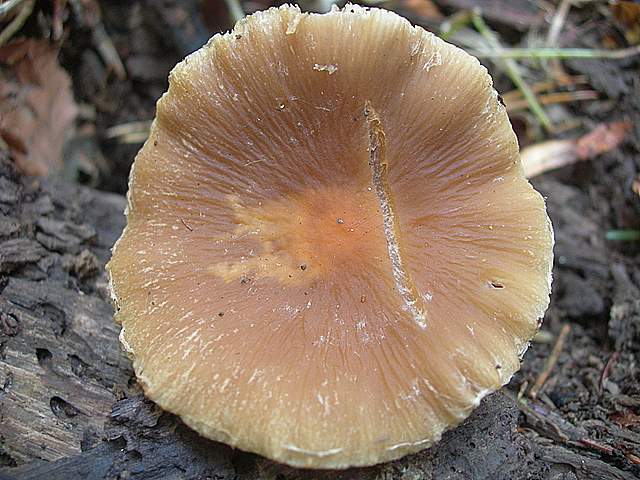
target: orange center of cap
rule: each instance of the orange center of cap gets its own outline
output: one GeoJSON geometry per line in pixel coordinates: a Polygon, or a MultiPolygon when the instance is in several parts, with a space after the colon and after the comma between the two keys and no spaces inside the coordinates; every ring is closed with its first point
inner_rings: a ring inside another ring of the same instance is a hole
{"type": "Polygon", "coordinates": [[[244,256],[239,263],[217,265],[210,268],[213,272],[228,281],[233,281],[249,273],[276,278],[288,283],[351,269],[365,260],[370,261],[374,258],[388,261],[382,223],[378,203],[371,187],[339,186],[315,190],[310,188],[292,195],[251,205],[245,205],[236,197],[231,198],[238,226],[231,236],[231,242],[251,236],[255,238],[255,248],[244,256]]]}

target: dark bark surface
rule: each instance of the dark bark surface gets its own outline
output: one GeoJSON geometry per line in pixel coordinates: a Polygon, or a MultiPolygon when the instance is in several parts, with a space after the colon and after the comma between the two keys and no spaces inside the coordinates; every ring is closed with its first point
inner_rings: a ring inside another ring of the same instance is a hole
{"type": "MultiPolygon", "coordinates": [[[[117,325],[113,322],[104,267],[110,248],[124,226],[124,198],[60,182],[20,178],[6,159],[0,159],[0,460],[2,478],[30,479],[119,478],[152,479],[358,478],[371,479],[521,479],[530,478],[585,479],[599,478],[632,479],[635,475],[574,446],[586,435],[557,415],[517,403],[510,394],[499,393],[489,397],[463,425],[447,434],[436,447],[383,466],[339,472],[317,472],[292,469],[199,437],[174,416],[164,413],[140,394],[128,360],[119,347],[117,325]],[[541,435],[525,435],[517,426],[523,421],[541,435]]],[[[632,291],[620,300],[629,308],[634,308],[632,291]]],[[[618,313],[623,320],[628,312],[618,313]]]]}

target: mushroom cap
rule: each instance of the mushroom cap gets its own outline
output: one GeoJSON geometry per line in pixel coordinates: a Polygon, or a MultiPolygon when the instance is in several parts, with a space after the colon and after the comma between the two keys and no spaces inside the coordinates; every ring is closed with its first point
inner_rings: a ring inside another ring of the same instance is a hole
{"type": "Polygon", "coordinates": [[[294,466],[332,469],[375,464],[426,448],[470,414],[484,396],[510,381],[549,303],[553,237],[543,199],[524,178],[516,138],[486,70],[475,58],[391,12],[348,5],[325,14],[302,14],[297,7],[285,6],[253,14],[188,57],[171,71],[169,91],[160,99],[150,136],[137,156],[130,176],[128,223],[108,265],[123,345],[133,358],[134,370],[148,397],[206,437],[294,466]]]}

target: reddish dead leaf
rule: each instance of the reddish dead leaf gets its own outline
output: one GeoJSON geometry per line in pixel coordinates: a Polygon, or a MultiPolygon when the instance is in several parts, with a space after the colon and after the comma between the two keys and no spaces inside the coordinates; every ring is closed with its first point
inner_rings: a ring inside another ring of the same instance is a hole
{"type": "Polygon", "coordinates": [[[66,138],[72,129],[78,111],[70,87],[71,83],[68,75],[58,64],[56,50],[43,41],[30,39],[16,41],[0,49],[0,138],[6,143],[17,166],[24,173],[30,175],[45,175],[52,169],[61,167],[63,146],[66,138]]]}
{"type": "Polygon", "coordinates": [[[628,410],[621,412],[617,412],[611,415],[610,418],[611,420],[622,427],[626,428],[627,427],[640,425],[640,416],[628,410]]]}
{"type": "Polygon", "coordinates": [[[615,122],[610,124],[602,124],[588,134],[578,139],[576,145],[576,153],[580,159],[590,159],[596,156],[616,148],[623,141],[626,134],[631,128],[630,122],[615,122]]]}
{"type": "Polygon", "coordinates": [[[424,19],[429,19],[440,20],[444,18],[438,7],[430,0],[401,0],[400,4],[403,9],[407,10],[424,19]]]}
{"type": "Polygon", "coordinates": [[[530,178],[551,170],[575,163],[579,161],[592,159],[601,154],[617,148],[623,141],[627,132],[631,129],[631,124],[627,122],[616,122],[608,124],[601,124],[591,132],[577,139],[557,140],[547,141],[524,148],[521,153],[521,157],[525,175],[530,178]]]}

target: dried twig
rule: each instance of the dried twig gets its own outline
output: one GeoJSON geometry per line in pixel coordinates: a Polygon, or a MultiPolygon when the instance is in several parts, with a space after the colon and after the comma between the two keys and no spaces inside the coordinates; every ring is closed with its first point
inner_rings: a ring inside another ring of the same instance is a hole
{"type": "Polygon", "coordinates": [[[111,69],[120,80],[126,79],[126,71],[121,59],[111,39],[107,33],[101,19],[99,2],[92,0],[69,0],[70,3],[79,21],[92,31],[92,40],[98,52],[107,66],[111,69]]]}
{"type": "Polygon", "coordinates": [[[526,177],[531,178],[546,172],[576,163],[579,159],[575,151],[575,141],[570,139],[564,140],[552,140],[528,146],[521,151],[521,155],[522,163],[526,177]]]}
{"type": "MultiPolygon", "coordinates": [[[[539,101],[543,105],[547,105],[563,103],[569,103],[579,101],[594,100],[599,98],[598,92],[591,90],[581,90],[583,91],[565,92],[556,92],[537,96],[539,101]]],[[[513,112],[523,110],[529,106],[526,100],[513,100],[509,102],[505,100],[506,107],[508,112],[513,112]]]]}
{"type": "Polygon", "coordinates": [[[63,34],[63,18],[66,4],[66,0],[53,0],[52,3],[52,16],[51,25],[52,36],[53,40],[57,41],[61,39],[63,34]]]}
{"type": "MultiPolygon", "coordinates": [[[[528,104],[530,109],[545,129],[550,131],[552,127],[551,121],[526,82],[523,79],[516,62],[512,59],[502,58],[502,64],[507,74],[514,84],[522,93],[528,104]]],[[[491,30],[477,11],[472,12],[472,21],[475,27],[487,41],[492,48],[494,53],[500,53],[504,50],[499,41],[495,33],[491,30]]]]}
{"type": "Polygon", "coordinates": [[[24,0],[8,0],[0,4],[0,18],[3,18],[12,12],[19,4],[23,3],[24,0]]]}
{"type": "MultiPolygon", "coordinates": [[[[537,94],[542,93],[557,87],[574,87],[578,85],[585,85],[589,82],[587,76],[583,75],[579,75],[575,76],[570,76],[566,78],[547,81],[538,82],[530,86],[531,91],[537,94]]],[[[522,98],[522,92],[516,89],[515,89],[502,94],[502,98],[506,103],[522,98]]]]}
{"type": "Polygon", "coordinates": [[[561,330],[557,340],[551,352],[543,370],[536,380],[529,393],[530,398],[535,399],[547,380],[551,372],[557,363],[558,359],[571,328],[570,324],[565,324],[561,330]]]}
{"type": "Polygon", "coordinates": [[[20,30],[32,12],[35,4],[35,0],[23,0],[21,9],[15,17],[5,28],[0,34],[0,46],[4,45],[14,34],[20,30]]]}
{"type": "Polygon", "coordinates": [[[524,395],[528,387],[529,383],[526,379],[520,386],[518,390],[517,396],[517,400],[519,403],[524,396],[524,395]]]}
{"type": "Polygon", "coordinates": [[[571,6],[572,0],[561,0],[560,4],[557,9],[552,19],[550,28],[547,35],[546,42],[547,46],[552,46],[557,44],[557,41],[571,6]]]}
{"type": "Polygon", "coordinates": [[[102,23],[99,23],[93,27],[93,40],[96,48],[106,63],[121,81],[126,78],[126,70],[114,45],[107,33],[102,23]]]}
{"type": "Polygon", "coordinates": [[[524,148],[521,153],[522,163],[526,177],[533,177],[548,171],[578,162],[582,160],[589,160],[603,153],[617,148],[624,140],[627,133],[631,127],[630,122],[615,122],[608,124],[601,124],[589,133],[579,138],[547,141],[524,148]]]}
{"type": "MultiPolygon", "coordinates": [[[[547,47],[556,47],[558,43],[558,39],[563,26],[572,4],[572,0],[561,0],[561,1],[552,19],[550,28],[547,35],[546,44],[547,47]]],[[[564,78],[569,75],[563,69],[560,59],[555,58],[549,60],[549,68],[553,75],[558,78],[564,78]]]]}
{"type": "Polygon", "coordinates": [[[614,365],[617,361],[619,357],[619,352],[615,351],[609,358],[602,372],[599,383],[599,395],[602,395],[604,389],[604,385],[606,381],[610,374],[610,372],[614,365]]]}
{"type": "Polygon", "coordinates": [[[612,455],[614,451],[613,447],[607,445],[603,445],[593,440],[587,438],[583,438],[578,441],[578,443],[585,447],[598,451],[607,455],[612,455]]]}
{"type": "Polygon", "coordinates": [[[148,137],[152,122],[150,121],[135,121],[112,126],[105,131],[105,139],[118,139],[119,142],[125,144],[132,144],[143,143],[148,137]]]}

